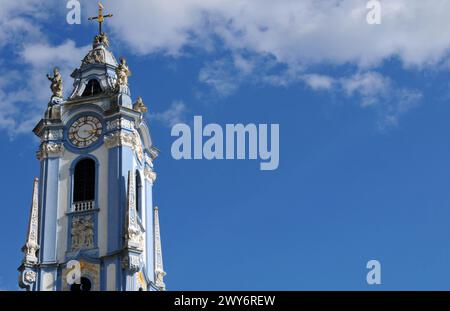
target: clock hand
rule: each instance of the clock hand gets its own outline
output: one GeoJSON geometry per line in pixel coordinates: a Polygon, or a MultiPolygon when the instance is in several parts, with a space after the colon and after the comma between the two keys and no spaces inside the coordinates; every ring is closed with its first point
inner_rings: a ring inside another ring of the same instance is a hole
{"type": "Polygon", "coordinates": [[[91,129],[93,130],[83,130],[84,133],[87,133],[92,135],[97,133],[97,130],[95,129],[91,129]]]}

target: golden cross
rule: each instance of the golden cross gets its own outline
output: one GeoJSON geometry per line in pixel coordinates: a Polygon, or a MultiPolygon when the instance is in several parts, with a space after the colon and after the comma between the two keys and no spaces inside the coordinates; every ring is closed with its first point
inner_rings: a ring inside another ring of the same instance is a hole
{"type": "Polygon", "coordinates": [[[112,17],[113,17],[113,14],[110,13],[106,15],[103,15],[103,10],[104,8],[101,2],[99,2],[98,5],[99,7],[98,16],[93,17],[89,17],[88,20],[92,21],[93,20],[97,20],[99,24],[99,34],[102,34],[102,23],[103,23],[105,18],[112,17]]]}

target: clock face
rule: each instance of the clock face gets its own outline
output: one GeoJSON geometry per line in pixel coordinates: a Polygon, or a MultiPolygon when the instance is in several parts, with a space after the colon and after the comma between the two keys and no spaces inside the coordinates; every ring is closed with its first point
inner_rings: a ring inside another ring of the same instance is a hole
{"type": "Polygon", "coordinates": [[[96,142],[100,137],[102,133],[102,124],[99,119],[93,116],[83,116],[76,120],[71,126],[69,130],[68,137],[70,142],[75,146],[80,148],[84,148],[89,146],[96,142]]]}

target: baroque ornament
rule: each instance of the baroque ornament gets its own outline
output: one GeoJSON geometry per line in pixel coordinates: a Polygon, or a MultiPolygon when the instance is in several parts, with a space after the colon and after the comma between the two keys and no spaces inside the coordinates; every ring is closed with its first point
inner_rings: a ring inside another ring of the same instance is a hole
{"type": "Polygon", "coordinates": [[[128,193],[127,208],[127,213],[125,226],[125,237],[126,247],[135,251],[142,252],[144,247],[144,240],[143,233],[137,220],[136,200],[135,202],[136,195],[136,191],[135,176],[134,171],[129,171],[128,176],[128,188],[127,195],[128,193]]]}
{"type": "Polygon", "coordinates": [[[146,153],[145,156],[145,163],[149,165],[151,167],[153,167],[153,161],[151,157],[146,153]]]}
{"type": "Polygon", "coordinates": [[[134,130],[134,123],[131,121],[127,119],[121,118],[120,118],[110,121],[107,122],[107,129],[108,131],[122,129],[134,130]]]}
{"type": "Polygon", "coordinates": [[[128,269],[132,272],[137,272],[140,270],[141,260],[139,255],[137,254],[128,254],[122,257],[121,265],[122,263],[122,268],[127,269],[128,269]]]}
{"type": "Polygon", "coordinates": [[[154,183],[156,179],[157,175],[153,170],[147,167],[144,170],[144,177],[149,181],[152,183],[154,183]]]}
{"type": "Polygon", "coordinates": [[[93,44],[94,48],[95,47],[101,44],[102,44],[106,47],[109,47],[109,40],[106,34],[102,32],[101,34],[95,36],[93,44]]]}
{"type": "Polygon", "coordinates": [[[91,51],[86,55],[82,62],[83,65],[87,65],[97,63],[105,63],[105,53],[102,49],[98,48],[91,51]]]}
{"type": "Polygon", "coordinates": [[[37,156],[38,160],[41,160],[45,158],[54,157],[58,157],[62,155],[63,149],[63,145],[60,143],[49,142],[45,142],[43,143],[42,143],[38,152],[37,151],[37,156]]]}
{"type": "Polygon", "coordinates": [[[84,249],[88,249],[94,247],[94,224],[92,215],[85,216],[77,216],[73,217],[72,221],[71,236],[71,240],[72,250],[84,249]]]}
{"type": "Polygon", "coordinates": [[[155,285],[161,289],[161,290],[165,290],[165,288],[164,277],[168,274],[165,272],[160,270],[156,270],[158,271],[155,271],[155,285]]]}
{"type": "Polygon", "coordinates": [[[59,140],[63,138],[63,130],[47,130],[45,133],[44,137],[43,135],[43,140],[59,140]]]}
{"type": "Polygon", "coordinates": [[[114,147],[126,145],[126,146],[133,147],[133,144],[134,138],[133,134],[120,131],[118,131],[111,134],[105,136],[104,140],[106,147],[110,148],[114,148],[114,147]]]}
{"type": "Polygon", "coordinates": [[[144,158],[143,148],[141,140],[138,133],[135,131],[134,130],[134,135],[133,148],[135,151],[140,162],[142,162],[144,158]]]}
{"type": "Polygon", "coordinates": [[[34,283],[36,280],[36,272],[29,270],[27,270],[24,275],[24,278],[26,282],[30,283],[34,283]]]}
{"type": "MultiPolygon", "coordinates": [[[[116,132],[112,133],[105,136],[104,139],[105,146],[108,148],[112,148],[120,146],[128,146],[132,148],[136,152],[138,159],[142,162],[144,158],[144,155],[142,143],[138,133],[135,131],[132,133],[121,131],[116,132]]],[[[110,126],[114,126],[111,123],[110,126]]]]}

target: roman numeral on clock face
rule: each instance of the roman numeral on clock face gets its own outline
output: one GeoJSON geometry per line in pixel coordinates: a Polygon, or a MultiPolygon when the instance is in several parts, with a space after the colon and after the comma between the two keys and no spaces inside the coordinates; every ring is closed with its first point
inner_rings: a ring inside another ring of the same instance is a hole
{"type": "Polygon", "coordinates": [[[72,123],[69,129],[68,138],[71,144],[79,148],[83,148],[87,147],[91,145],[98,140],[102,133],[102,124],[98,118],[94,116],[82,116],[72,123]]]}

